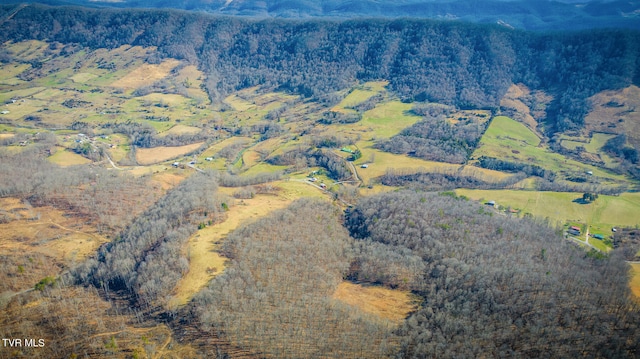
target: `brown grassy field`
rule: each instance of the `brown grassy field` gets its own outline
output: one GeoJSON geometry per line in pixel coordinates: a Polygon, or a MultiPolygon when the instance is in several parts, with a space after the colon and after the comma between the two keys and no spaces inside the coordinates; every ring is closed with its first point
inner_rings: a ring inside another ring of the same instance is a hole
{"type": "Polygon", "coordinates": [[[0,287],[0,292],[9,289],[13,291],[23,290],[31,287],[45,276],[57,276],[63,268],[72,266],[80,262],[96,251],[99,246],[108,240],[97,232],[96,229],[88,225],[86,219],[51,207],[32,207],[27,203],[15,198],[0,198],[0,216],[3,220],[0,226],[0,256],[5,258],[0,265],[0,276],[2,280],[0,287]]]}
{"type": "Polygon", "coordinates": [[[518,85],[513,84],[507,92],[500,102],[500,106],[515,110],[518,116],[517,120],[525,124],[532,131],[539,135],[537,131],[537,122],[532,115],[529,107],[522,102],[522,97],[525,96],[530,95],[530,90],[522,84],[518,85]]]}
{"type": "Polygon", "coordinates": [[[160,135],[158,136],[163,137],[171,134],[178,135],[187,135],[191,134],[191,135],[199,133],[201,129],[197,127],[179,124],[172,127],[168,130],[158,134],[160,135]]]}
{"type": "Polygon", "coordinates": [[[180,182],[186,178],[184,175],[171,172],[164,172],[153,175],[153,180],[160,184],[161,188],[165,191],[174,187],[180,183],[180,182]]]}
{"type": "Polygon", "coordinates": [[[202,142],[192,144],[183,146],[173,147],[140,148],[136,149],[136,157],[138,162],[142,165],[154,164],[183,156],[198,149],[204,143],[202,142]]]}
{"type": "Polygon", "coordinates": [[[32,208],[16,199],[12,198],[2,198],[0,202],[1,211],[12,215],[10,222],[0,224],[0,249],[9,248],[21,248],[28,252],[42,252],[55,257],[62,261],[75,260],[80,260],[93,253],[98,246],[107,240],[92,227],[87,225],[84,218],[74,216],[51,207],[42,207],[32,208]]]}
{"type": "Polygon", "coordinates": [[[202,229],[195,233],[189,240],[187,249],[190,263],[189,271],[177,285],[176,294],[170,305],[184,305],[216,275],[221,273],[225,266],[225,259],[218,254],[217,249],[218,245],[228,234],[239,226],[264,216],[275,210],[284,208],[291,203],[292,199],[274,195],[257,195],[253,198],[242,200],[231,206],[226,219],[222,222],[202,229]]]}
{"type": "Polygon", "coordinates": [[[611,91],[604,91],[590,98],[592,106],[592,110],[585,118],[585,126],[582,132],[583,136],[588,136],[592,132],[596,132],[620,134],[622,133],[627,134],[629,141],[635,145],[640,145],[640,112],[635,110],[640,106],[640,88],[636,86],[631,86],[621,90],[611,91]]]}
{"type": "Polygon", "coordinates": [[[394,290],[378,286],[368,286],[346,282],[341,282],[332,297],[333,298],[358,308],[364,312],[376,315],[381,318],[389,320],[399,325],[409,314],[417,309],[418,304],[414,297],[407,291],[394,290]]]}
{"type": "Polygon", "coordinates": [[[131,89],[151,85],[156,81],[164,78],[168,76],[171,70],[180,64],[180,60],[168,59],[157,65],[151,64],[145,64],[137,68],[130,72],[124,77],[112,83],[111,86],[131,89]]]}
{"type": "Polygon", "coordinates": [[[630,287],[632,292],[638,299],[640,302],[640,263],[633,263],[635,264],[631,264],[631,270],[632,276],[630,282],[630,287]]]}

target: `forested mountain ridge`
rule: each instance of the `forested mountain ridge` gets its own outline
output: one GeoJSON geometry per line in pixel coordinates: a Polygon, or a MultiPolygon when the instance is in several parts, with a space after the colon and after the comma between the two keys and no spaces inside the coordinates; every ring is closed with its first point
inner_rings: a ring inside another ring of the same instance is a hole
{"type": "Polygon", "coordinates": [[[69,0],[65,1],[50,0],[43,3],[63,5],[74,3],[85,6],[128,8],[171,8],[212,13],[222,15],[292,18],[326,17],[343,18],[366,17],[403,17],[459,20],[480,23],[498,23],[504,26],[530,30],[570,30],[611,27],[620,28],[640,28],[637,11],[640,7],[639,1],[583,1],[475,0],[438,1],[430,0],[379,1],[367,0],[346,1],[332,0],[315,1],[301,0],[270,0],[266,1],[248,0],[215,0],[211,1],[191,0],[176,2],[149,0],[103,1],[69,0]]]}
{"type": "Polygon", "coordinates": [[[637,32],[628,30],[594,30],[571,33],[535,34],[493,26],[416,19],[331,21],[325,20],[299,21],[243,19],[161,10],[94,10],[82,8],[30,5],[16,11],[15,5],[0,7],[4,18],[1,42],[36,39],[111,48],[126,44],[158,47],[163,54],[196,63],[207,75],[205,86],[211,98],[216,102],[233,91],[252,86],[284,90],[332,102],[331,93],[348,87],[357,81],[388,79],[390,88],[406,101],[425,100],[450,104],[465,108],[496,108],[510,84],[520,82],[532,89],[544,90],[555,97],[547,110],[547,130],[551,133],[581,126],[588,108],[587,98],[606,89],[619,89],[640,82],[640,37],[637,32]]]}

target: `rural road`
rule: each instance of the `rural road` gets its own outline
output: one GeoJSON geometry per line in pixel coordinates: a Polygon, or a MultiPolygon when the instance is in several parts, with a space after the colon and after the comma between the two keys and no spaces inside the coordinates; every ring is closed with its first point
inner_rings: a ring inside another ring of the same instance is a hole
{"type": "Polygon", "coordinates": [[[185,165],[201,173],[204,173],[205,171],[196,167],[194,166],[196,165],[187,164],[185,165]]]}
{"type": "Polygon", "coordinates": [[[116,165],[115,164],[110,157],[106,151],[105,150],[105,155],[107,158],[109,162],[113,168],[119,170],[124,170],[121,168],[116,165]]]}

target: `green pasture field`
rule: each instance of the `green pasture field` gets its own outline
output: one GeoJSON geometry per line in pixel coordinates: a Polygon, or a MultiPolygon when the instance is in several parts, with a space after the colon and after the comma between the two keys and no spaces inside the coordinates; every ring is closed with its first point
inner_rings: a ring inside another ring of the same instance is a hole
{"type": "Polygon", "coordinates": [[[351,107],[359,104],[367,100],[380,92],[377,91],[366,89],[355,88],[337,105],[333,108],[340,109],[346,109],[347,107],[351,107]]]}
{"type": "Polygon", "coordinates": [[[396,100],[379,104],[374,108],[364,113],[361,124],[372,128],[374,136],[381,138],[389,138],[397,134],[406,128],[421,120],[421,117],[409,113],[413,105],[403,103],[396,100]]]}
{"type": "Polygon", "coordinates": [[[577,147],[580,146],[584,147],[586,151],[593,153],[598,153],[602,147],[606,144],[606,142],[616,136],[612,134],[600,133],[593,133],[591,138],[587,139],[576,138],[568,136],[564,136],[561,143],[563,147],[573,150],[577,147]]]}
{"type": "Polygon", "coordinates": [[[388,169],[400,170],[410,172],[458,173],[462,175],[471,176],[490,183],[500,182],[513,175],[504,172],[485,169],[474,166],[466,165],[453,164],[442,162],[430,161],[399,154],[394,154],[382,151],[372,148],[373,141],[359,141],[356,145],[361,151],[362,157],[353,163],[359,176],[365,184],[374,179],[385,174],[388,169]],[[364,164],[368,164],[368,168],[360,168],[364,164]]]}
{"type": "Polygon", "coordinates": [[[266,163],[262,162],[252,166],[242,173],[241,176],[252,176],[257,175],[263,173],[272,173],[282,171],[290,167],[289,166],[273,165],[266,163]]]}
{"type": "Polygon", "coordinates": [[[593,133],[592,137],[587,139],[578,138],[567,136],[563,136],[561,142],[561,146],[574,151],[579,145],[585,148],[586,152],[597,155],[600,157],[607,167],[614,167],[616,164],[613,158],[612,158],[601,150],[608,140],[616,136],[615,135],[603,133],[593,133]]]}
{"type": "Polygon", "coordinates": [[[498,158],[503,160],[536,165],[559,173],[576,172],[584,173],[590,171],[596,176],[608,181],[619,182],[624,182],[628,180],[623,176],[614,174],[600,168],[579,162],[561,155],[541,145],[539,138],[523,124],[504,116],[499,116],[494,119],[481,139],[479,147],[473,154],[473,158],[484,156],[498,158]]]}
{"type": "Polygon", "coordinates": [[[58,150],[52,155],[48,157],[48,160],[53,163],[57,164],[64,167],[75,165],[80,165],[87,164],[91,162],[90,160],[66,149],[58,148],[58,150]]]}
{"type": "Polygon", "coordinates": [[[505,190],[483,190],[457,189],[456,193],[473,199],[482,201],[495,200],[498,205],[507,206],[521,210],[521,214],[529,213],[540,218],[550,218],[551,224],[560,225],[570,222],[582,223],[599,228],[624,227],[634,227],[640,224],[640,193],[623,193],[617,196],[600,195],[596,201],[588,204],[581,204],[576,200],[582,198],[582,193],[505,190]]]}

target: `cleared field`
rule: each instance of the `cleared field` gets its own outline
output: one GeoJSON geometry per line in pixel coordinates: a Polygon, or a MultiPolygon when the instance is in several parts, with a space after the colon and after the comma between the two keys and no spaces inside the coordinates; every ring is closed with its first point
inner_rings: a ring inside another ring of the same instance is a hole
{"type": "MultiPolygon", "coordinates": [[[[236,94],[224,98],[224,102],[231,106],[235,111],[243,112],[244,111],[248,111],[256,108],[256,105],[242,98],[241,98],[236,94]]],[[[248,90],[243,90],[246,91],[248,90]]]]}
{"type": "Polygon", "coordinates": [[[357,144],[362,153],[362,158],[354,162],[359,176],[366,185],[369,181],[377,177],[384,175],[388,169],[419,172],[458,173],[470,176],[489,182],[499,182],[511,176],[511,174],[498,171],[488,170],[473,166],[466,166],[441,162],[429,161],[411,157],[404,155],[394,154],[371,148],[371,141],[362,141],[357,144]],[[359,167],[366,163],[369,165],[366,169],[359,167]]]}
{"type": "Polygon", "coordinates": [[[91,161],[88,159],[69,150],[59,147],[58,147],[56,151],[53,155],[49,156],[48,159],[51,162],[64,167],[76,165],[81,165],[90,163],[91,161]]]}
{"type": "Polygon", "coordinates": [[[189,239],[188,248],[190,267],[188,272],[177,285],[176,296],[171,300],[171,305],[184,305],[216,275],[223,272],[225,265],[225,259],[218,254],[217,247],[221,240],[240,225],[264,216],[277,209],[285,208],[291,203],[293,199],[270,195],[257,195],[253,198],[243,200],[231,207],[224,222],[213,225],[200,230],[189,239]]]}
{"type": "Polygon", "coordinates": [[[608,140],[616,136],[615,135],[603,133],[593,133],[592,137],[587,139],[581,138],[576,138],[568,136],[563,136],[564,139],[561,141],[561,145],[565,148],[573,150],[580,146],[584,148],[587,153],[581,153],[583,157],[587,156],[591,158],[602,160],[606,166],[611,168],[616,166],[616,161],[601,150],[608,140]]]}
{"type": "Polygon", "coordinates": [[[374,108],[364,113],[363,118],[360,122],[361,126],[366,126],[371,128],[375,136],[380,137],[388,138],[397,134],[405,128],[408,127],[421,120],[421,117],[408,113],[411,109],[413,105],[403,103],[399,101],[390,101],[378,105],[374,108]]]}
{"type": "Polygon", "coordinates": [[[290,166],[283,166],[271,165],[267,163],[260,163],[251,167],[240,175],[245,176],[250,176],[257,175],[261,173],[271,173],[275,172],[282,171],[288,168],[290,166]]]}
{"type": "Polygon", "coordinates": [[[504,97],[500,100],[500,107],[510,108],[515,110],[519,117],[518,119],[535,132],[538,124],[532,115],[531,110],[526,104],[522,102],[522,97],[530,95],[530,90],[525,86],[521,84],[517,85],[513,84],[508,90],[504,97]]]}
{"type": "Polygon", "coordinates": [[[630,287],[632,292],[638,299],[640,302],[640,263],[632,263],[634,264],[630,264],[631,268],[631,274],[630,287]]]}
{"type": "Polygon", "coordinates": [[[179,124],[177,124],[169,129],[169,130],[163,132],[159,134],[160,138],[171,134],[174,135],[191,135],[199,133],[201,129],[197,127],[190,126],[179,124]]]}
{"type": "Polygon", "coordinates": [[[499,116],[494,119],[481,139],[479,147],[473,154],[474,159],[483,156],[498,158],[504,160],[537,165],[543,168],[558,172],[583,172],[591,171],[596,177],[622,182],[626,179],[622,176],[611,173],[600,168],[575,161],[550,150],[540,144],[540,139],[523,124],[504,116],[499,116]]]}
{"type": "MultiPolygon", "coordinates": [[[[31,87],[24,89],[0,92],[0,103],[4,103],[9,101],[15,98],[22,98],[32,96],[46,89],[45,87],[35,86],[37,87],[31,87]]],[[[14,107],[12,103],[7,106],[4,106],[1,108],[10,110],[14,107]]]]}
{"type": "Polygon", "coordinates": [[[165,191],[172,188],[176,186],[183,180],[187,177],[186,176],[170,172],[164,172],[153,175],[153,180],[159,183],[162,189],[165,191]]]}
{"type": "Polygon", "coordinates": [[[146,165],[153,164],[165,161],[183,156],[198,149],[204,143],[202,142],[192,144],[183,146],[173,147],[138,148],[136,150],[136,157],[138,162],[142,165],[146,165]]]}
{"type": "Polygon", "coordinates": [[[31,68],[31,65],[27,64],[19,64],[11,63],[0,66],[0,84],[7,85],[16,85],[25,82],[15,77],[26,70],[31,68]]]}
{"type": "Polygon", "coordinates": [[[131,89],[151,85],[156,81],[164,78],[168,76],[171,70],[180,64],[180,60],[168,59],[157,65],[151,64],[145,64],[135,69],[122,78],[112,83],[111,86],[116,87],[128,88],[131,89]]]}
{"type": "Polygon", "coordinates": [[[51,207],[41,207],[33,208],[17,199],[13,198],[2,198],[0,202],[0,210],[11,219],[8,223],[0,223],[0,253],[4,253],[17,250],[23,253],[30,253],[37,252],[48,256],[52,256],[61,262],[69,264],[82,260],[94,253],[101,244],[106,243],[107,239],[98,234],[95,228],[88,226],[85,219],[64,212],[51,207]]]}
{"type": "Polygon", "coordinates": [[[94,74],[86,72],[81,72],[83,73],[78,73],[70,77],[70,78],[73,82],[86,84],[97,78],[99,76],[94,74]]]}
{"type": "Polygon", "coordinates": [[[573,201],[582,197],[582,193],[499,190],[480,190],[460,189],[455,192],[475,200],[495,200],[498,205],[509,206],[515,209],[520,209],[522,214],[529,213],[540,218],[549,218],[553,224],[562,224],[573,221],[603,228],[610,228],[614,226],[624,226],[633,227],[640,224],[640,193],[624,193],[618,196],[600,195],[597,200],[589,204],[582,204],[573,201]]]}
{"type": "Polygon", "coordinates": [[[619,134],[623,133],[627,135],[628,141],[635,145],[640,145],[640,111],[635,111],[640,105],[640,87],[633,85],[623,89],[612,91],[604,91],[593,96],[589,100],[592,105],[591,111],[585,118],[585,127],[582,134],[585,136],[592,132],[614,133],[619,134]]]}
{"type": "Polygon", "coordinates": [[[363,311],[391,321],[399,325],[409,314],[417,309],[418,304],[414,297],[407,291],[394,290],[377,286],[368,286],[346,282],[342,282],[338,286],[332,297],[332,298],[358,308],[363,311]]]}
{"type": "Polygon", "coordinates": [[[126,135],[120,134],[111,134],[106,142],[114,146],[107,149],[108,152],[112,160],[116,163],[120,162],[127,157],[130,151],[129,139],[126,135]]]}
{"type": "Polygon", "coordinates": [[[563,139],[561,143],[563,147],[573,150],[577,147],[580,146],[584,147],[586,151],[593,153],[597,153],[606,143],[611,138],[615,137],[615,135],[603,133],[593,133],[592,138],[588,139],[582,141],[574,140],[567,136],[563,139]]]}
{"type": "Polygon", "coordinates": [[[367,100],[375,95],[380,92],[376,91],[367,89],[361,88],[363,89],[357,88],[350,93],[337,105],[331,109],[334,111],[357,105],[367,100]]]}

